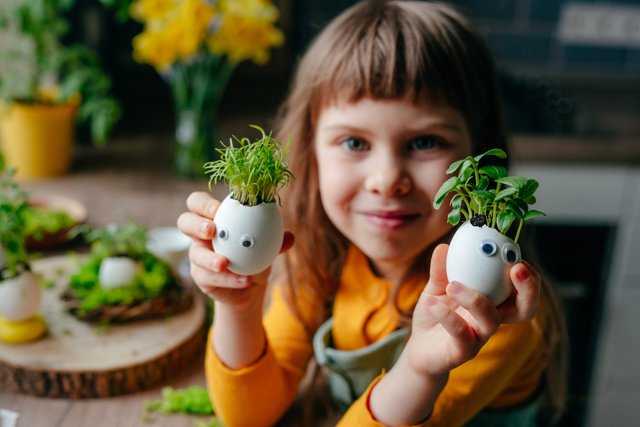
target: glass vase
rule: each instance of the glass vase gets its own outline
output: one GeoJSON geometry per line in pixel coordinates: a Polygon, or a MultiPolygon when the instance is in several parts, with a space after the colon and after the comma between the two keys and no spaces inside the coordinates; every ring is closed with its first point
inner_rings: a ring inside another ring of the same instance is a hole
{"type": "Polygon", "coordinates": [[[207,162],[213,160],[215,155],[215,150],[214,146],[217,140],[216,114],[211,112],[196,111],[188,110],[176,111],[176,123],[174,153],[174,165],[176,173],[181,176],[187,178],[204,178],[203,165],[207,162]]]}

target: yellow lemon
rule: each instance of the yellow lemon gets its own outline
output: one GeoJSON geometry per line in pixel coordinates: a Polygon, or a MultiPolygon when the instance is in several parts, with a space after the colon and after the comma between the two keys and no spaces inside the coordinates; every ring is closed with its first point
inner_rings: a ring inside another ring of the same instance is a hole
{"type": "Polygon", "coordinates": [[[0,316],[0,341],[10,344],[19,344],[34,341],[43,335],[46,330],[46,325],[43,319],[40,315],[35,315],[25,320],[14,322],[0,316]]]}

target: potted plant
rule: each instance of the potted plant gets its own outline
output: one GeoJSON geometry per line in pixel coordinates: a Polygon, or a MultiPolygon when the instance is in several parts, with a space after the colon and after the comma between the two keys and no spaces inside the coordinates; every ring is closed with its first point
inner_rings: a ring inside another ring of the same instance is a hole
{"type": "Polygon", "coordinates": [[[209,188],[220,181],[225,181],[230,191],[219,207],[214,220],[217,232],[212,241],[214,250],[229,259],[228,269],[236,274],[251,275],[261,272],[271,264],[278,254],[283,241],[284,231],[281,215],[278,208],[281,202],[278,193],[280,189],[287,185],[292,176],[285,158],[287,154],[289,143],[283,150],[278,142],[258,126],[250,126],[261,132],[261,137],[252,144],[247,137],[240,139],[233,136],[229,146],[217,149],[220,155],[219,159],[204,164],[205,172],[210,175],[209,188]]]}
{"type": "Polygon", "coordinates": [[[5,42],[0,44],[0,137],[7,164],[16,168],[19,177],[36,177],[64,173],[70,165],[74,135],[74,123],[76,119],[89,125],[93,142],[100,144],[105,142],[110,130],[120,116],[119,104],[109,95],[110,80],[102,71],[96,56],[87,48],[80,46],[65,46],[61,40],[70,26],[65,16],[76,0],[7,0],[0,5],[0,32],[5,42]]]}
{"type": "Polygon", "coordinates": [[[438,209],[449,196],[451,209],[448,215],[448,222],[455,227],[464,218],[464,221],[451,240],[446,263],[447,274],[449,281],[457,281],[488,296],[493,303],[498,305],[508,298],[511,289],[509,275],[510,266],[521,260],[521,252],[518,242],[524,222],[531,219],[545,215],[542,211],[528,209],[536,201],[534,194],[540,184],[536,180],[519,176],[507,176],[507,170],[504,166],[488,165],[480,166],[481,160],[486,157],[506,158],[506,153],[500,149],[492,149],[482,154],[467,157],[451,164],[445,173],[455,175],[444,182],[437,193],[433,203],[434,208],[438,209]]]}
{"type": "Polygon", "coordinates": [[[12,344],[18,344],[32,341],[43,335],[46,330],[45,322],[38,313],[41,293],[39,282],[36,276],[32,273],[25,244],[26,238],[24,231],[24,212],[27,205],[27,195],[13,182],[13,171],[2,172],[0,179],[0,311],[0,341],[12,344]]]}
{"type": "Polygon", "coordinates": [[[180,312],[189,307],[192,302],[192,297],[178,282],[169,264],[152,254],[147,248],[147,230],[135,224],[121,225],[111,224],[106,227],[85,231],[83,237],[92,244],[89,257],[70,278],[69,288],[61,295],[69,312],[82,320],[106,322],[121,322],[168,315],[180,312]]]}

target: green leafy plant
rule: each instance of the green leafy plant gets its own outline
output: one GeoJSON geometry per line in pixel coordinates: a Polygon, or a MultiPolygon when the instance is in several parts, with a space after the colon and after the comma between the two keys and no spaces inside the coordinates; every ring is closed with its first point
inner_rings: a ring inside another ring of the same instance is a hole
{"type": "Polygon", "coordinates": [[[251,125],[251,127],[261,132],[261,137],[253,143],[246,137],[240,139],[234,136],[231,140],[229,146],[215,149],[221,154],[219,159],[204,164],[205,173],[210,175],[209,188],[220,181],[224,181],[228,186],[233,198],[244,205],[255,206],[261,203],[281,202],[278,194],[279,190],[286,186],[293,176],[286,161],[286,157],[289,146],[289,140],[283,151],[279,142],[274,139],[259,126],[251,125]]]}
{"type": "Polygon", "coordinates": [[[477,226],[486,225],[495,229],[507,236],[514,224],[518,220],[515,233],[514,242],[518,241],[524,221],[546,215],[542,212],[537,210],[530,210],[528,206],[537,202],[534,193],[540,185],[536,180],[519,176],[507,176],[507,170],[504,166],[488,165],[480,166],[481,160],[486,157],[506,158],[506,153],[500,149],[491,149],[484,153],[476,156],[468,156],[451,164],[446,171],[447,174],[456,174],[443,183],[436,195],[433,205],[437,210],[448,197],[452,196],[450,200],[451,211],[448,215],[448,222],[454,226],[458,224],[462,218],[477,226]]]}
{"type": "Polygon", "coordinates": [[[10,41],[0,44],[0,98],[9,106],[13,101],[28,104],[47,104],[52,105],[79,102],[77,120],[88,123],[93,141],[98,144],[104,144],[112,127],[118,120],[121,114],[118,102],[109,95],[111,82],[108,76],[103,72],[97,57],[91,50],[83,46],[66,46],[62,41],[70,26],[66,16],[75,4],[77,0],[3,0],[0,5],[0,35],[10,41]]]}
{"type": "Polygon", "coordinates": [[[82,233],[85,241],[91,244],[91,254],[101,258],[115,256],[127,256],[136,259],[140,258],[147,253],[147,232],[145,228],[135,224],[120,225],[112,223],[104,227],[91,229],[85,226],[79,227],[77,232],[82,233]]]}
{"type": "Polygon", "coordinates": [[[91,250],[90,257],[70,279],[70,286],[74,296],[82,300],[78,308],[80,314],[85,314],[104,306],[117,305],[126,305],[149,300],[161,295],[167,289],[176,286],[176,281],[172,274],[169,264],[149,252],[146,248],[146,228],[133,224],[122,225],[110,224],[105,227],[88,230],[83,227],[79,229],[83,234],[84,239],[91,243],[91,250]],[[99,273],[101,263],[106,257],[126,256],[141,262],[141,270],[128,285],[116,288],[106,289],[100,286],[99,273]]]}
{"type": "Polygon", "coordinates": [[[57,209],[42,207],[28,206],[25,210],[25,234],[30,237],[36,240],[41,240],[46,233],[55,233],[61,230],[66,229],[74,225],[76,221],[66,212],[57,209]]]}
{"type": "Polygon", "coordinates": [[[4,280],[18,276],[24,270],[28,268],[29,262],[28,255],[25,244],[26,240],[24,212],[27,207],[27,194],[13,181],[14,170],[0,170],[0,245],[0,280],[4,280]]]}

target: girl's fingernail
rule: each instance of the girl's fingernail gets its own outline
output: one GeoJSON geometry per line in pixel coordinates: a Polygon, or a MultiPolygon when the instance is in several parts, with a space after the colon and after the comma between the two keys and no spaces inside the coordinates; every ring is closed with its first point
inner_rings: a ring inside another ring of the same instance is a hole
{"type": "Polygon", "coordinates": [[[214,271],[219,272],[220,270],[221,265],[221,261],[219,258],[215,257],[214,257],[212,261],[212,266],[214,271]]]}
{"type": "Polygon", "coordinates": [[[463,287],[460,283],[456,282],[451,282],[450,284],[449,282],[448,288],[451,293],[457,295],[463,292],[463,287]]]}
{"type": "Polygon", "coordinates": [[[237,279],[238,283],[245,285],[249,283],[250,279],[249,276],[239,276],[237,279]]]}
{"type": "Polygon", "coordinates": [[[530,275],[528,268],[524,267],[523,267],[518,270],[517,274],[516,274],[518,279],[522,281],[526,280],[530,275]]]}
{"type": "Polygon", "coordinates": [[[200,228],[202,235],[207,236],[209,235],[210,226],[208,221],[203,221],[200,226],[200,228]]]}

